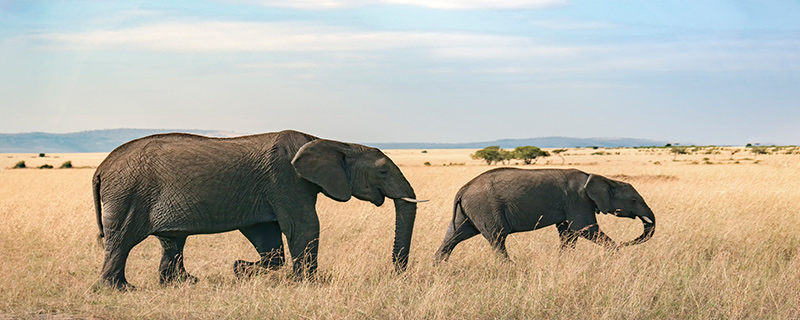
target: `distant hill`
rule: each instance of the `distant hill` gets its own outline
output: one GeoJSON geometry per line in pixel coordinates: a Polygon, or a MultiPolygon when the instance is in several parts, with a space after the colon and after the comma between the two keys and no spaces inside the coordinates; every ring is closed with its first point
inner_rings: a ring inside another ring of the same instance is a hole
{"type": "Polygon", "coordinates": [[[367,145],[383,149],[477,149],[489,146],[499,146],[505,149],[514,148],[520,146],[536,146],[542,148],[568,148],[596,146],[609,148],[616,147],[664,146],[668,141],[663,141],[628,138],[581,138],[559,137],[543,137],[539,138],[517,139],[504,139],[492,141],[464,143],[367,143],[367,145]]]}
{"type": "MultiPolygon", "coordinates": [[[[152,134],[174,132],[184,132],[216,137],[230,137],[242,135],[241,133],[209,130],[155,129],[109,129],[60,134],[36,132],[32,133],[0,134],[0,153],[42,153],[109,152],[125,142],[152,134]]],[[[529,145],[545,148],[564,148],[596,146],[601,147],[627,147],[664,145],[667,141],[661,141],[626,138],[580,138],[558,137],[545,137],[543,138],[517,139],[506,139],[483,142],[459,143],[363,143],[363,144],[383,149],[476,149],[494,145],[506,148],[529,145]]]]}
{"type": "Polygon", "coordinates": [[[242,135],[230,132],[207,130],[157,129],[109,129],[60,134],[36,132],[30,133],[6,134],[0,134],[0,153],[51,153],[55,152],[66,153],[89,152],[109,152],[120,145],[131,140],[158,133],[181,132],[217,137],[228,137],[242,135]]]}

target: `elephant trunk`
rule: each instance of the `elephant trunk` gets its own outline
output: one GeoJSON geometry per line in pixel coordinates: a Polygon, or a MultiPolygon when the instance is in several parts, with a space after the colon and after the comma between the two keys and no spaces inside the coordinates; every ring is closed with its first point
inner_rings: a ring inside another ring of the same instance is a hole
{"type": "Polygon", "coordinates": [[[399,273],[405,271],[407,267],[413,228],[416,215],[417,205],[415,203],[400,199],[394,199],[396,214],[396,223],[394,243],[392,258],[395,267],[395,271],[399,273]]]}
{"type": "Polygon", "coordinates": [[[382,186],[382,192],[389,198],[393,199],[396,213],[395,228],[395,234],[392,257],[396,272],[403,272],[407,268],[413,229],[417,211],[417,203],[425,201],[423,200],[417,200],[413,187],[403,175],[401,171],[395,165],[393,172],[392,178],[387,180],[387,183],[382,186]]]}
{"type": "Polygon", "coordinates": [[[635,245],[643,243],[649,240],[653,236],[655,229],[656,221],[653,213],[650,211],[645,215],[639,216],[639,218],[642,222],[644,227],[643,233],[635,239],[620,245],[621,247],[635,245]]]}

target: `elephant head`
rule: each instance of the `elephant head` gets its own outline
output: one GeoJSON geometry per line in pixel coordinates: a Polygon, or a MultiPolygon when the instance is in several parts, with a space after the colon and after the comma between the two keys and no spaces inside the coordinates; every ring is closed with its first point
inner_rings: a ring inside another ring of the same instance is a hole
{"type": "Polygon", "coordinates": [[[641,196],[630,184],[623,182],[610,179],[597,175],[590,175],[585,185],[585,189],[588,196],[596,205],[598,210],[606,214],[612,214],[619,217],[626,217],[632,219],[638,217],[642,222],[644,226],[644,230],[642,234],[634,240],[621,244],[621,246],[626,246],[644,243],[652,237],[655,227],[655,218],[652,211],[641,196]]]}
{"type": "Polygon", "coordinates": [[[409,250],[416,213],[416,203],[423,201],[417,200],[413,189],[400,170],[388,157],[379,150],[361,145],[344,143],[330,140],[318,139],[307,143],[300,148],[292,161],[292,165],[301,177],[319,186],[325,195],[337,201],[347,201],[352,197],[369,202],[381,207],[387,197],[394,200],[396,215],[396,224],[393,254],[393,260],[397,271],[404,271],[407,265],[409,250]]]}

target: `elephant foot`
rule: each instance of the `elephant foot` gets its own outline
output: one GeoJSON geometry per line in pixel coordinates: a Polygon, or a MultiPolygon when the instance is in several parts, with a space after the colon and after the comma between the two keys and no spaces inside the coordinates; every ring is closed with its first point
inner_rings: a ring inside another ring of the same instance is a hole
{"type": "Polygon", "coordinates": [[[442,252],[436,252],[432,260],[432,262],[433,266],[437,266],[441,264],[443,262],[447,262],[449,259],[450,254],[442,252]]]}
{"type": "Polygon", "coordinates": [[[126,281],[121,281],[110,279],[102,279],[97,282],[92,287],[94,291],[98,291],[102,290],[106,288],[110,288],[117,291],[124,292],[128,292],[135,291],[137,288],[126,281]]]}

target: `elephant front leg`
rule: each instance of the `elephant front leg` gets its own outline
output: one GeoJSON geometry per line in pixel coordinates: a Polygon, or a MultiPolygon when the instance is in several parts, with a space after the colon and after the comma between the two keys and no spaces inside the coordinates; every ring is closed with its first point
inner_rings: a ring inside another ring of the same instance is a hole
{"type": "Polygon", "coordinates": [[[242,260],[237,260],[234,264],[234,272],[238,278],[254,275],[259,269],[277,270],[285,264],[285,257],[280,227],[277,222],[271,222],[269,223],[263,223],[239,229],[242,234],[252,243],[261,258],[258,262],[250,262],[242,260]]]}
{"type": "Polygon", "coordinates": [[[316,275],[318,265],[319,231],[315,232],[309,232],[297,235],[290,241],[290,251],[293,261],[293,271],[295,275],[301,279],[313,279],[316,275]]]}
{"type": "Polygon", "coordinates": [[[294,276],[300,279],[315,279],[317,270],[320,228],[319,221],[314,207],[316,199],[316,192],[308,194],[307,202],[299,201],[290,205],[283,203],[279,205],[273,204],[276,208],[276,214],[280,231],[286,236],[289,252],[291,256],[294,276]]]}
{"type": "Polygon", "coordinates": [[[575,231],[569,229],[569,222],[563,221],[565,222],[558,223],[556,226],[558,230],[560,239],[560,250],[562,251],[571,249],[575,249],[578,236],[575,231]]]}
{"type": "Polygon", "coordinates": [[[490,242],[494,251],[503,261],[508,262],[512,262],[507,252],[506,247],[506,242],[507,234],[502,234],[500,233],[495,236],[493,241],[490,242]]]}
{"type": "Polygon", "coordinates": [[[163,236],[155,236],[160,240],[163,250],[162,258],[159,267],[160,281],[161,285],[176,282],[181,282],[185,281],[191,283],[195,283],[199,280],[187,272],[184,266],[183,251],[186,239],[186,236],[167,237],[163,236]]]}

